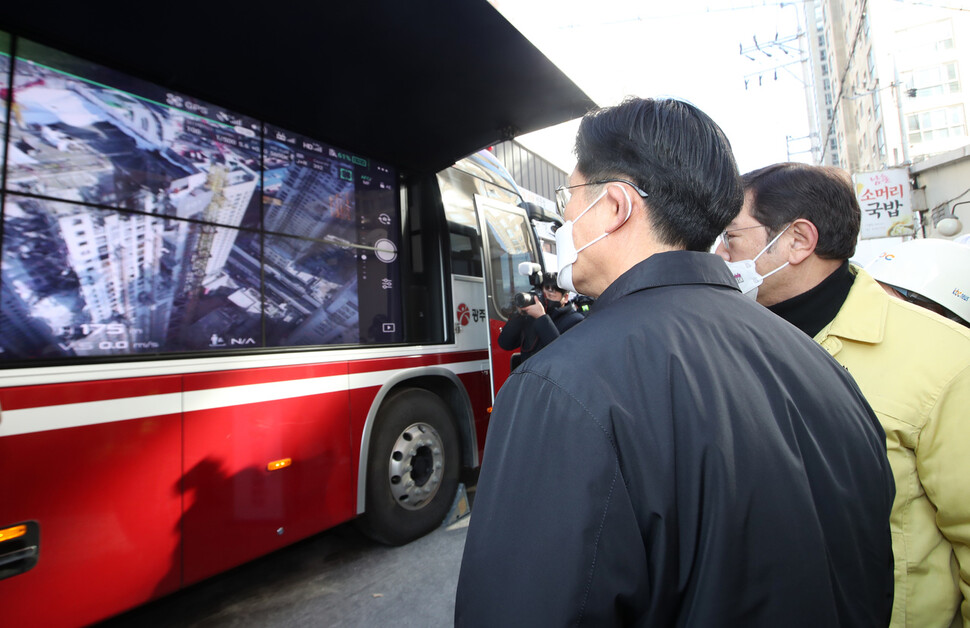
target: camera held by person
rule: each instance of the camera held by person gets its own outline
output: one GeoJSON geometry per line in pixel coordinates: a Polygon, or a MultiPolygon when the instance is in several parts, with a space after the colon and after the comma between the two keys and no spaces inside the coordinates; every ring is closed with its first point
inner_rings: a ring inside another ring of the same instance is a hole
{"type": "Polygon", "coordinates": [[[543,273],[540,265],[533,262],[521,262],[518,266],[518,273],[528,277],[529,282],[532,286],[532,290],[525,292],[518,292],[513,295],[512,305],[519,310],[533,305],[537,302],[542,302],[542,291],[543,273]]]}
{"type": "Polygon", "coordinates": [[[541,296],[535,292],[529,291],[531,292],[520,292],[515,294],[513,298],[513,302],[516,308],[524,308],[534,304],[541,296]]]}
{"type": "Polygon", "coordinates": [[[511,364],[513,369],[522,361],[526,359],[557,338],[569,328],[583,320],[583,316],[574,310],[568,303],[568,293],[558,286],[556,273],[549,272],[543,273],[537,264],[523,263],[519,269],[520,274],[529,276],[530,282],[535,288],[531,291],[514,294],[513,301],[516,311],[510,315],[498,338],[499,347],[509,351],[519,349],[520,353],[513,356],[511,364]]]}

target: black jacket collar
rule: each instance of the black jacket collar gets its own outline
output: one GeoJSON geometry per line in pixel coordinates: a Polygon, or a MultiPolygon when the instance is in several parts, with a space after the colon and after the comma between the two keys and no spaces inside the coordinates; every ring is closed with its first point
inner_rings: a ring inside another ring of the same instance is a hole
{"type": "Polygon", "coordinates": [[[724,261],[714,254],[682,250],[658,253],[637,264],[617,278],[595,301],[593,311],[629,294],[642,290],[658,287],[675,285],[700,284],[716,285],[738,290],[737,284],[724,261]]]}

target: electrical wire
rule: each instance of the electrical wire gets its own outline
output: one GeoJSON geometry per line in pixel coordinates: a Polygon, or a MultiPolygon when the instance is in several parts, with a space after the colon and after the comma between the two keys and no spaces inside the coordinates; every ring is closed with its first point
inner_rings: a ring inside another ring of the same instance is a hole
{"type": "Polygon", "coordinates": [[[970,187],[962,193],[946,201],[940,203],[928,211],[931,214],[938,209],[949,204],[958,199],[964,196],[970,192],[970,187]]]}
{"type": "Polygon", "coordinates": [[[861,8],[859,21],[856,30],[846,66],[839,81],[839,92],[833,104],[833,110],[822,145],[822,160],[828,150],[829,142],[842,101],[844,92],[846,87],[846,79],[854,63],[856,49],[861,38],[863,28],[867,18],[868,0],[863,0],[861,8]]]}
{"type": "Polygon", "coordinates": [[[703,9],[689,10],[676,13],[669,13],[656,15],[638,16],[613,20],[567,24],[559,27],[563,29],[573,29],[587,27],[592,25],[599,26],[606,26],[622,24],[633,22],[642,22],[689,17],[697,17],[710,14],[744,11],[791,6],[798,4],[805,4],[813,0],[781,0],[770,2],[766,1],[761,4],[753,4],[715,8],[707,7],[703,9]]]}
{"type": "Polygon", "coordinates": [[[929,7],[946,10],[970,12],[970,9],[963,7],[957,7],[947,6],[939,4],[935,4],[928,2],[916,0],[893,0],[897,3],[929,7]]]}

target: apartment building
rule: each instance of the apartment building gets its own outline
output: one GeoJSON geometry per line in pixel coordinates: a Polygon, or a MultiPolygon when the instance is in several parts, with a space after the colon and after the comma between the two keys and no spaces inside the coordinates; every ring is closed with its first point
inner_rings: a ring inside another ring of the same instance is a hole
{"type": "Polygon", "coordinates": [[[970,70],[970,8],[957,0],[808,0],[805,4],[811,79],[809,100],[814,104],[813,130],[818,133],[815,157],[820,163],[839,166],[853,172],[873,171],[915,162],[970,144],[967,123],[967,107],[970,96],[964,73],[970,70]]]}

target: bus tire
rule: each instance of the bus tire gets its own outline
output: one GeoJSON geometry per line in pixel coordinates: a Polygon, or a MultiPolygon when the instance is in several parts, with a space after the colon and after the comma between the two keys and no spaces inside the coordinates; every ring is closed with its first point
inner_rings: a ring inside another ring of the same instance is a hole
{"type": "Polygon", "coordinates": [[[390,545],[400,545],[421,537],[440,525],[452,504],[457,490],[460,464],[458,436],[449,408],[438,396],[421,389],[405,389],[393,395],[383,403],[377,415],[370,443],[367,472],[365,513],[358,519],[358,526],[366,535],[379,542],[390,545]]]}

